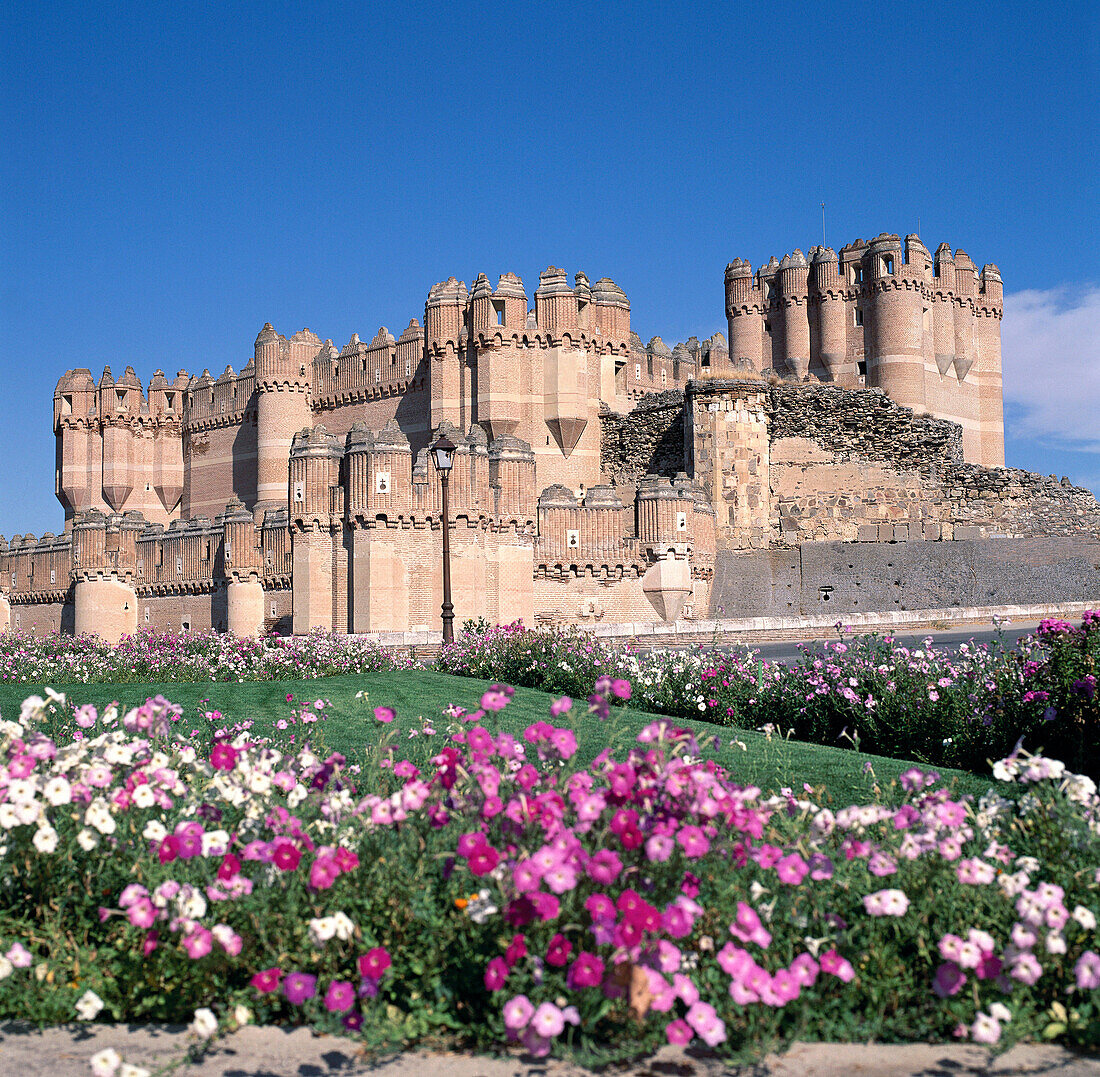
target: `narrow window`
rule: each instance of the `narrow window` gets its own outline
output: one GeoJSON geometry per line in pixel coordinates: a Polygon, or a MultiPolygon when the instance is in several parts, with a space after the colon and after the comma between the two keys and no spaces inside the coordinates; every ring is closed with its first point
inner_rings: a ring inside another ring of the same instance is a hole
{"type": "Polygon", "coordinates": [[[150,623],[150,610],[147,606],[144,610],[144,621],[146,624],[150,623]]]}
{"type": "Polygon", "coordinates": [[[641,364],[636,362],[635,367],[635,379],[640,381],[641,377],[641,364]]]}
{"type": "Polygon", "coordinates": [[[867,373],[867,364],[866,360],[861,360],[857,362],[857,367],[859,375],[865,377],[867,373]]]}
{"type": "Polygon", "coordinates": [[[861,308],[857,307],[854,310],[854,325],[861,328],[864,324],[863,317],[863,312],[861,308]]]}
{"type": "Polygon", "coordinates": [[[405,363],[405,375],[406,377],[410,376],[411,372],[411,360],[408,358],[406,358],[405,363]]]}
{"type": "Polygon", "coordinates": [[[166,410],[170,411],[174,409],[174,400],[175,394],[172,392],[165,392],[165,400],[166,410]]]}
{"type": "Polygon", "coordinates": [[[183,632],[189,632],[191,625],[189,620],[182,620],[181,623],[181,628],[183,632]]]}
{"type": "Polygon", "coordinates": [[[73,408],[73,399],[71,395],[64,395],[62,399],[62,415],[71,415],[73,408]]]}
{"type": "Polygon", "coordinates": [[[125,390],[116,390],[117,407],[120,411],[125,408],[125,390]]]}
{"type": "Polygon", "coordinates": [[[382,379],[381,368],[375,370],[375,380],[374,378],[376,384],[380,384],[382,379]]]}
{"type": "Polygon", "coordinates": [[[894,270],[894,258],[891,256],[885,256],[883,260],[884,273],[889,274],[893,274],[894,270]]]}

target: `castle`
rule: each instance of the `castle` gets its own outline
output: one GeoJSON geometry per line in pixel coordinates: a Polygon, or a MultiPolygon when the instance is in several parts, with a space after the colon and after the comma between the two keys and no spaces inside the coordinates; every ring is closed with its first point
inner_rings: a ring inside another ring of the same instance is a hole
{"type": "Polygon", "coordinates": [[[338,348],[306,328],[286,338],[265,324],[240,372],[154,374],[146,390],[133,372],[67,370],[55,390],[56,493],[65,510],[64,533],[0,540],[0,629],[98,633],[109,640],[143,627],[256,634],[265,630],[369,633],[440,628],[441,485],[427,448],[442,431],[458,445],[450,486],[454,605],[459,616],[531,623],[647,622],[773,612],[804,613],[811,603],[834,602],[838,611],[1021,599],[1037,589],[1052,600],[1081,597],[1095,583],[1092,544],[1100,535],[1100,508],[1087,492],[1004,467],[1000,345],[1002,278],[944,244],[932,256],[917,236],[883,235],[869,242],[794,252],[757,270],[738,258],[724,273],[728,333],[667,347],[658,336],[644,346],[631,329],[629,300],[613,281],[547,268],[530,301],[520,277],[449,279],[430,288],[423,315],[395,338],[386,328],[338,348]]]}

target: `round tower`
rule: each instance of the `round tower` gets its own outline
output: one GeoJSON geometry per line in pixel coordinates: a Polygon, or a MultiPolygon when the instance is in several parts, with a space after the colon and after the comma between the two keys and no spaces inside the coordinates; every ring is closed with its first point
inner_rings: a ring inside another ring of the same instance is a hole
{"type": "Polygon", "coordinates": [[[869,245],[864,261],[867,289],[869,332],[867,362],[867,384],[881,387],[897,404],[923,411],[925,405],[924,384],[922,299],[919,290],[903,287],[901,242],[897,235],[880,234],[869,245]]]}
{"type": "Polygon", "coordinates": [[[816,352],[821,369],[828,380],[835,381],[844,374],[847,355],[847,314],[846,289],[841,282],[837,254],[829,247],[819,247],[813,256],[810,283],[811,321],[816,339],[816,352]]]}
{"type": "Polygon", "coordinates": [[[215,522],[223,531],[223,562],[226,579],[227,631],[240,638],[260,636],[264,630],[265,612],[265,597],[262,582],[263,572],[254,516],[235,495],[215,522]]]}
{"type": "Polygon", "coordinates": [[[764,315],[759,288],[754,287],[755,283],[750,263],[739,258],[727,265],[725,277],[726,312],[728,321],[729,341],[729,357],[731,361],[748,360],[754,370],[762,369],[762,356],[764,315]]]}
{"type": "MultiPolygon", "coordinates": [[[[809,269],[802,251],[798,249],[781,260],[777,277],[778,291],[779,317],[782,322],[786,369],[797,378],[802,379],[808,371],[810,358],[810,338],[807,306],[809,269]]],[[[773,358],[773,364],[779,370],[779,364],[773,358]]]]}
{"type": "Polygon", "coordinates": [[[1003,398],[1001,355],[1001,322],[1003,315],[1003,284],[997,265],[987,264],[981,269],[981,287],[976,306],[976,336],[978,348],[981,463],[987,467],[1003,467],[1005,462],[1004,447],[1003,398]]]}
{"type": "Polygon", "coordinates": [[[288,466],[291,445],[296,432],[311,427],[309,361],[299,354],[296,361],[289,342],[266,323],[255,341],[257,409],[257,476],[255,514],[258,519],[267,509],[276,509],[286,505],[288,466]]]}

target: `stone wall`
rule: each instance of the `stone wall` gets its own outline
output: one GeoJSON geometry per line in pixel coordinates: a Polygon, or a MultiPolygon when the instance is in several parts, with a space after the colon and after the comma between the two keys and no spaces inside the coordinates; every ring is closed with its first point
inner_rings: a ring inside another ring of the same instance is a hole
{"type": "Polygon", "coordinates": [[[1089,601],[1100,601],[1100,543],[1066,538],[969,538],[950,542],[822,542],[791,549],[729,551],[719,550],[710,600],[710,617],[809,616],[835,610],[838,621],[850,613],[1089,601]]]}
{"type": "Polygon", "coordinates": [[[809,438],[839,459],[857,458],[887,462],[899,468],[915,468],[925,473],[950,462],[962,461],[962,431],[956,423],[927,416],[917,416],[909,409],[897,405],[878,388],[845,388],[813,382],[773,385],[768,392],[772,442],[788,437],[809,438]]]}
{"type": "Polygon", "coordinates": [[[682,390],[670,390],[659,394],[648,394],[640,400],[634,410],[625,415],[612,412],[603,405],[600,410],[601,438],[601,472],[607,480],[619,484],[631,484],[648,474],[672,477],[685,470],[683,394],[682,390]]]}

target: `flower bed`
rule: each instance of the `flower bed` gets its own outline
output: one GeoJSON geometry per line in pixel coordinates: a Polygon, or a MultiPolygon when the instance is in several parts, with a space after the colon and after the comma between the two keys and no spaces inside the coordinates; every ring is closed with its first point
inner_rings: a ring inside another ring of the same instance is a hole
{"type": "MultiPolygon", "coordinates": [[[[721,1052],[757,1052],[793,1039],[965,1039],[999,1048],[1035,1035],[1079,1045],[1100,1041],[1100,960],[1095,931],[1100,892],[1100,806],[1093,783],[1046,759],[1015,753],[996,766],[997,787],[976,803],[953,800],[933,775],[911,768],[890,804],[832,805],[827,790],[806,787],[768,798],[720,769],[691,735],[665,720],[651,724],[625,754],[605,752],[586,768],[575,765],[577,723],[599,721],[632,686],[607,678],[584,713],[564,698],[519,738],[492,729],[511,692],[500,685],[483,694],[480,708],[442,733],[428,725],[399,752],[388,707],[374,711],[383,737],[372,762],[354,774],[341,757],[239,735],[197,746],[173,740],[170,704],[160,699],[121,716],[82,713],[80,730],[60,702],[29,701],[19,722],[0,722],[0,1013],[44,1023],[81,1019],[191,1020],[197,1039],[254,1019],[352,1033],[374,1048],[445,1041],[489,1050],[515,1042],[535,1056],[568,1051],[587,1063],[630,1057],[666,1042],[702,1041],[721,1052]]],[[[96,1058],[97,1074],[122,1072],[117,1055],[96,1058]]]]}
{"type": "Polygon", "coordinates": [[[414,668],[417,664],[408,654],[388,652],[363,639],[318,631],[302,636],[243,639],[213,632],[183,633],[144,631],[123,638],[117,646],[111,646],[94,636],[34,636],[28,633],[0,634],[0,683],[50,684],[55,686],[76,683],[137,683],[152,682],[302,679],[352,673],[414,668]]]}
{"type": "Polygon", "coordinates": [[[934,648],[931,638],[915,650],[896,644],[890,637],[864,636],[826,642],[821,650],[807,648],[800,662],[768,664],[747,650],[632,652],[611,647],[578,630],[528,630],[517,624],[469,632],[443,651],[438,669],[581,696],[601,674],[630,679],[635,705],[653,712],[747,728],[770,725],[801,740],[826,744],[851,744],[866,751],[987,773],[991,760],[1006,756],[1021,739],[1033,750],[1042,749],[1095,777],[1100,776],[1100,702],[1095,695],[1100,655],[1100,613],[1086,612],[1079,628],[1062,621],[1044,621],[1036,634],[1012,652],[998,645],[962,645],[954,652],[934,648]]]}

